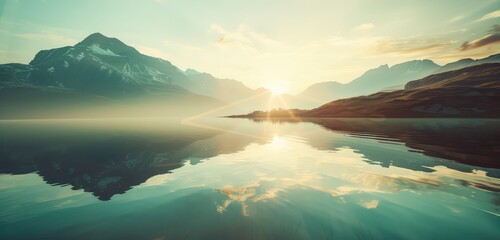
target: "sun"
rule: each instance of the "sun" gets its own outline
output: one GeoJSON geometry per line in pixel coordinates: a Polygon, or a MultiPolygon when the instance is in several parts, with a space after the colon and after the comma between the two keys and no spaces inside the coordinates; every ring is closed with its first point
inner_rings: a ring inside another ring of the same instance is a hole
{"type": "Polygon", "coordinates": [[[286,139],[283,138],[283,137],[275,135],[270,143],[270,147],[274,148],[272,149],[280,150],[286,147],[287,143],[286,139]]]}
{"type": "Polygon", "coordinates": [[[276,96],[278,95],[282,95],[282,94],[286,93],[286,87],[284,85],[278,84],[270,84],[272,85],[268,85],[267,87],[272,94],[276,96]]]}

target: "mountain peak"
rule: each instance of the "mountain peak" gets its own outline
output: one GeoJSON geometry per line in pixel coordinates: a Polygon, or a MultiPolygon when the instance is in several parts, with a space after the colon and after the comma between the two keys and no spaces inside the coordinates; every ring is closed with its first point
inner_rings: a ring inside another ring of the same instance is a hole
{"type": "Polygon", "coordinates": [[[88,36],[83,40],[77,44],[76,43],[77,47],[79,45],[89,46],[93,44],[99,44],[107,41],[118,40],[115,38],[110,38],[98,32],[91,34],[88,36]]]}
{"type": "Polygon", "coordinates": [[[124,43],[116,38],[111,38],[104,35],[98,32],[97,32],[88,36],[82,41],[76,44],[75,46],[79,46],[90,47],[96,46],[102,49],[106,50],[110,50],[115,53],[121,55],[140,54],[136,49],[129,46],[124,43]]]}
{"type": "Polygon", "coordinates": [[[391,68],[396,67],[405,67],[405,68],[409,66],[413,66],[423,64],[427,66],[431,66],[438,67],[440,66],[438,65],[431,60],[427,59],[424,59],[420,60],[412,60],[405,62],[393,65],[391,68]]]}
{"type": "Polygon", "coordinates": [[[380,69],[389,69],[389,68],[388,64],[384,64],[382,65],[381,65],[377,68],[380,69]]]}
{"type": "Polygon", "coordinates": [[[198,75],[203,74],[203,73],[191,68],[189,68],[185,70],[184,73],[184,74],[189,75],[198,75]]]}

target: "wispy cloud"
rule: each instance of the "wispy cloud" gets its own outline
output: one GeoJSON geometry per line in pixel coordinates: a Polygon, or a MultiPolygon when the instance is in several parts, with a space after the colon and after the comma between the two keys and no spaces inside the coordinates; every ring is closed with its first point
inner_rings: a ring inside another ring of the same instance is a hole
{"type": "Polygon", "coordinates": [[[12,35],[16,37],[26,39],[38,41],[46,41],[54,43],[59,43],[63,45],[72,45],[78,42],[76,41],[78,40],[54,33],[47,32],[43,32],[41,33],[13,33],[12,35]]]}
{"type": "Polygon", "coordinates": [[[244,25],[240,25],[235,31],[228,31],[219,25],[215,24],[210,25],[210,30],[219,34],[220,35],[218,38],[215,42],[216,45],[221,46],[231,46],[246,47],[253,48],[252,45],[253,42],[245,32],[245,28],[244,25]]]}
{"type": "Polygon", "coordinates": [[[430,54],[441,51],[457,42],[453,41],[447,41],[439,39],[431,39],[419,37],[415,37],[413,38],[396,38],[384,39],[379,43],[372,49],[374,53],[385,54],[397,54],[420,55],[430,54]]]}
{"type": "Polygon", "coordinates": [[[483,21],[496,18],[500,17],[500,10],[496,10],[496,11],[489,13],[480,18],[481,19],[476,20],[476,22],[483,21]]]}
{"type": "Polygon", "coordinates": [[[449,20],[450,23],[456,22],[464,18],[464,16],[462,15],[458,16],[457,16],[449,20]]]}
{"type": "Polygon", "coordinates": [[[365,23],[358,26],[353,29],[354,31],[367,30],[373,29],[375,26],[375,24],[374,24],[370,22],[371,23],[365,23]]]}
{"type": "Polygon", "coordinates": [[[217,24],[213,24],[209,27],[211,31],[220,34],[214,44],[223,47],[227,46],[234,47],[241,47],[256,50],[260,48],[275,44],[278,42],[274,40],[261,33],[253,31],[243,24],[239,25],[236,30],[232,31],[226,30],[221,26],[217,24]]]}
{"type": "Polygon", "coordinates": [[[496,24],[495,25],[494,24],[488,32],[489,33],[495,34],[499,34],[500,32],[500,25],[496,24]]]}
{"type": "Polygon", "coordinates": [[[480,38],[471,41],[467,41],[462,44],[459,49],[461,51],[465,51],[473,49],[482,48],[482,47],[491,46],[500,43],[500,26],[496,24],[491,27],[491,28],[488,32],[489,34],[480,38]]]}
{"type": "Polygon", "coordinates": [[[75,35],[80,32],[70,29],[58,28],[41,25],[20,21],[13,21],[8,19],[4,19],[2,29],[0,29],[0,34],[4,34],[6,36],[24,39],[31,40],[39,42],[48,42],[53,44],[64,45],[72,45],[78,42],[77,40],[71,37],[67,37],[70,35],[75,35]],[[11,26],[7,27],[4,26],[11,26]]]}
{"type": "Polygon", "coordinates": [[[474,41],[467,41],[462,44],[460,48],[461,51],[463,51],[489,46],[500,43],[500,34],[489,34],[481,38],[473,40],[474,41]]]}

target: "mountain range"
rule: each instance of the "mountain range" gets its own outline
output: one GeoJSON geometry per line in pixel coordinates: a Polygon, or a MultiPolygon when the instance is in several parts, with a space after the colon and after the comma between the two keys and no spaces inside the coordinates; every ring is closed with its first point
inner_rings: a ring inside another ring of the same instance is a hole
{"type": "Polygon", "coordinates": [[[403,89],[406,83],[413,80],[417,80],[432,74],[440,73],[478,65],[488,63],[500,63],[500,54],[496,54],[485,58],[475,60],[468,58],[449,63],[441,66],[430,60],[414,60],[394,65],[390,67],[386,64],[374,69],[369,70],[359,77],[345,84],[333,81],[318,83],[311,86],[297,96],[308,99],[315,99],[322,102],[326,102],[338,99],[367,95],[381,91],[390,91],[403,89]]]}
{"type": "Polygon", "coordinates": [[[75,45],[40,51],[29,64],[10,63],[0,65],[0,104],[1,118],[24,118],[138,116],[165,116],[192,115],[217,109],[215,116],[259,109],[282,108],[310,108],[317,107],[328,101],[402,88],[409,81],[419,79],[437,73],[485,63],[500,62],[500,54],[477,60],[466,59],[440,66],[429,60],[416,60],[390,66],[385,65],[369,70],[349,83],[343,84],[333,81],[314,84],[298,95],[288,95],[274,96],[266,88],[252,89],[237,80],[217,78],[208,73],[204,73],[191,69],[183,71],[168,61],[145,55],[115,38],[110,38],[96,32],[75,45]]]}
{"type": "Polygon", "coordinates": [[[500,71],[500,63],[491,63],[440,73],[407,83],[404,90],[389,92],[380,92],[371,95],[338,100],[328,103],[307,113],[310,116],[366,117],[492,117],[500,117],[500,71]]]}
{"type": "Polygon", "coordinates": [[[488,63],[456,70],[434,74],[421,79],[408,82],[402,90],[375,93],[367,96],[360,96],[332,101],[312,110],[285,110],[266,112],[256,111],[250,114],[232,116],[234,117],[257,118],[282,117],[302,118],[319,117],[352,118],[447,118],[451,117],[472,118],[500,118],[500,63],[488,63]]]}
{"type": "Polygon", "coordinates": [[[441,67],[430,60],[415,60],[395,65],[390,67],[386,64],[374,69],[369,70],[359,77],[346,84],[339,83],[334,81],[318,83],[311,86],[298,95],[305,98],[316,99],[322,102],[326,102],[332,100],[350,97],[370,94],[376,92],[389,88],[402,88],[406,82],[424,77],[430,75],[441,67]]]}

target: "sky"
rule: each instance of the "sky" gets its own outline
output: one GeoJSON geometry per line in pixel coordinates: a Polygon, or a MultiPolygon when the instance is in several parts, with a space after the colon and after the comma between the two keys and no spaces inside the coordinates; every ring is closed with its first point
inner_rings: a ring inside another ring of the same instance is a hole
{"type": "Polygon", "coordinates": [[[95,32],[119,39],[143,53],[168,60],[181,69],[192,68],[201,72],[207,72],[219,78],[237,79],[250,87],[280,88],[295,95],[314,83],[328,81],[349,82],[366,71],[384,64],[392,65],[414,59],[431,59],[440,65],[463,58],[481,58],[500,52],[500,0],[381,0],[377,1],[361,0],[338,1],[334,0],[197,0],[87,0],[83,1],[53,0],[0,0],[0,63],[28,63],[41,50],[73,45],[95,32]]]}

